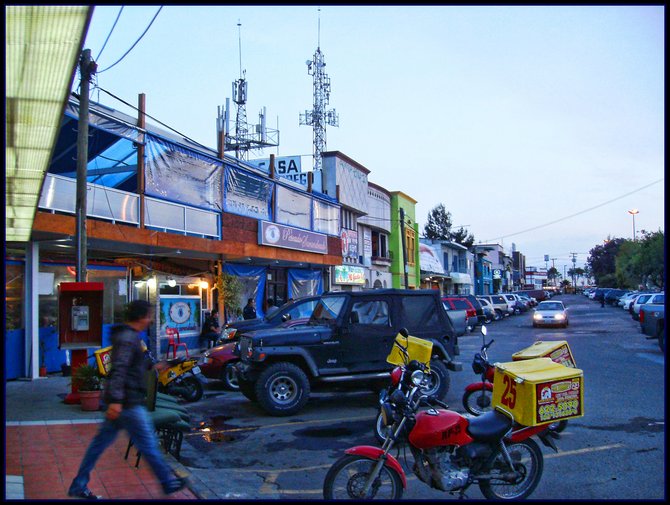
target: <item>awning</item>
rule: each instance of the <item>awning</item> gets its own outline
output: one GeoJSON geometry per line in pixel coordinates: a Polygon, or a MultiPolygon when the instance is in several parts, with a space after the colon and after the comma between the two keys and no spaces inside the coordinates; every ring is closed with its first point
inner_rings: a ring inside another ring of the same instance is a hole
{"type": "Polygon", "coordinates": [[[451,272],[450,275],[452,282],[452,283],[461,284],[472,284],[471,277],[469,274],[463,273],[451,272]]]}

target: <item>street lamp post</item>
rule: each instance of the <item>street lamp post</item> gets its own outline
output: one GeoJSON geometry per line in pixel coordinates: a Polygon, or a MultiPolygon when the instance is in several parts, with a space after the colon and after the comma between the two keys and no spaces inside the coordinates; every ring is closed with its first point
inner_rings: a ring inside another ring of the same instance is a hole
{"type": "Polygon", "coordinates": [[[639,213],[639,210],[637,209],[630,209],[632,210],[628,210],[628,213],[632,215],[633,221],[633,241],[637,240],[636,239],[635,224],[635,215],[639,213]]]}

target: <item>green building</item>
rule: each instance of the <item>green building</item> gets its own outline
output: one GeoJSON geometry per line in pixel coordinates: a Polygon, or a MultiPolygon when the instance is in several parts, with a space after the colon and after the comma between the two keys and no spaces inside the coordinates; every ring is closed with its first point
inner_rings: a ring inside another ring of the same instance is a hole
{"type": "Polygon", "coordinates": [[[420,287],[419,237],[419,230],[415,215],[417,201],[400,191],[391,192],[391,232],[389,249],[392,253],[391,271],[393,278],[393,288],[403,288],[416,289],[420,287]],[[404,226],[402,226],[401,215],[404,215],[404,226]],[[405,254],[403,254],[403,239],[405,246],[405,254]],[[402,260],[406,257],[406,263],[402,260]]]}

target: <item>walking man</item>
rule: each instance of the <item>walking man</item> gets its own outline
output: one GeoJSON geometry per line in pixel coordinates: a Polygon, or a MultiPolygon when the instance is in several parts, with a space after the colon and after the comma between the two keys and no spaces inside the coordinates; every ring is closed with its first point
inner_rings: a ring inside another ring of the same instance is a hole
{"type": "MultiPolygon", "coordinates": [[[[125,429],[128,433],[138,451],[142,454],[161,484],[164,492],[168,494],[181,490],[187,483],[186,479],[177,477],[165,460],[160,450],[154,427],[145,405],[146,385],[145,373],[148,368],[139,333],[147,329],[153,321],[154,311],[150,303],[142,300],[136,300],[127,305],[126,324],[117,326],[112,331],[112,367],[105,388],[104,398],[107,409],[105,413],[105,419],[88,448],[76,476],[70,486],[68,493],[70,497],[89,499],[101,499],[87,488],[91,472],[100,456],[114,441],[120,430],[125,429]]],[[[163,368],[165,364],[159,363],[156,368],[163,368]]]]}

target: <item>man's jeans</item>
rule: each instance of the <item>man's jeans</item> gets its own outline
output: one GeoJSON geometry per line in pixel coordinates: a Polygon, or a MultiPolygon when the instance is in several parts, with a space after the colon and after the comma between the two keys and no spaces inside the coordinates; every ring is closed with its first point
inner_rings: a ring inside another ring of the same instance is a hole
{"type": "Polygon", "coordinates": [[[98,432],[88,448],[76,476],[69,489],[69,494],[75,494],[85,490],[90,479],[90,474],[102,453],[113,443],[121,429],[126,429],[134,445],[148,463],[165,490],[169,482],[175,479],[172,469],[166,462],[159,447],[154,425],[145,406],[139,404],[138,406],[124,407],[119,417],[114,421],[105,420],[101,425],[98,432]]]}

